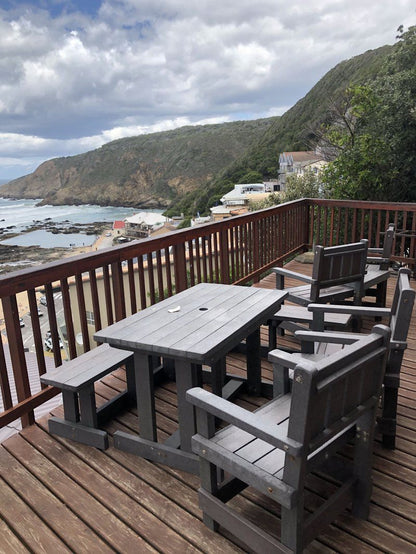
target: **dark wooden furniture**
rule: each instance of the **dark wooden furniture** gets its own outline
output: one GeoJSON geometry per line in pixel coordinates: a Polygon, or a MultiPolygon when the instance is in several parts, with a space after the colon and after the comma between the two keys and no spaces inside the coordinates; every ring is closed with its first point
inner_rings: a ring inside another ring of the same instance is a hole
{"type": "Polygon", "coordinates": [[[347,298],[354,297],[355,303],[359,303],[364,293],[364,287],[363,282],[367,260],[368,242],[365,238],[360,242],[328,247],[316,246],[314,250],[314,257],[312,273],[311,277],[283,268],[276,267],[272,270],[276,275],[276,289],[284,290],[284,276],[290,277],[308,283],[304,285],[285,289],[288,295],[286,300],[305,306],[313,302],[325,303],[338,301],[347,298]]]}
{"type": "MultiPolygon", "coordinates": [[[[401,268],[398,275],[391,309],[311,304],[307,309],[317,312],[328,311],[334,313],[356,313],[360,315],[375,317],[388,316],[391,329],[391,341],[386,372],[383,383],[382,408],[382,413],[378,421],[378,429],[381,433],[383,445],[388,448],[394,448],[396,435],[398,390],[400,385],[400,372],[404,351],[407,347],[407,338],[415,300],[415,292],[410,285],[410,269],[401,268]]],[[[360,335],[356,333],[333,333],[329,332],[321,333],[297,331],[294,335],[301,340],[301,346],[303,351],[302,358],[308,358],[315,361],[342,349],[347,345],[360,340],[360,335]],[[305,353],[311,350],[310,345],[314,346],[312,355],[305,353]]],[[[286,364],[281,364],[282,356],[274,364],[274,379],[275,387],[274,394],[283,394],[290,389],[290,371],[296,362],[296,356],[291,357],[286,364]]]]}
{"type": "Polygon", "coordinates": [[[97,427],[110,418],[117,412],[134,402],[135,398],[135,389],[132,353],[112,348],[106,345],[102,345],[47,372],[40,378],[42,383],[58,388],[62,391],[64,414],[64,419],[51,417],[48,422],[50,432],[103,450],[108,448],[108,434],[97,427]],[[101,378],[123,365],[126,367],[127,390],[121,393],[97,409],[95,400],[94,383],[101,378]]]}
{"type": "Polygon", "coordinates": [[[94,338],[100,342],[107,342],[116,347],[133,351],[137,390],[140,437],[119,431],[114,434],[115,447],[191,472],[198,473],[198,460],[191,450],[191,438],[195,430],[193,407],[185,401],[186,390],[202,383],[202,365],[211,366],[211,382],[214,393],[230,398],[243,384],[253,395],[262,393],[260,358],[260,326],[277,311],[286,294],[282,291],[227,285],[201,283],[112,325],[96,333],[94,338]],[[155,403],[153,391],[153,370],[155,357],[163,357],[163,366],[174,364],[177,386],[179,430],[163,444],[157,442],[155,403]],[[245,338],[247,345],[247,380],[236,377],[228,380],[225,374],[225,356],[245,338]]]}
{"type": "Polygon", "coordinates": [[[366,273],[364,277],[364,282],[365,296],[375,296],[375,305],[383,308],[386,304],[387,281],[390,275],[391,260],[395,235],[395,229],[394,224],[390,224],[384,234],[383,248],[368,248],[369,255],[367,259],[366,273]]]}
{"type": "MultiPolygon", "coordinates": [[[[367,518],[371,493],[371,465],[375,414],[384,372],[390,333],[387,327],[379,325],[374,327],[370,335],[345,348],[341,356],[337,354],[315,363],[300,359],[296,365],[292,392],[274,399],[253,414],[200,388],[189,390],[186,397],[196,407],[198,434],[193,437],[193,450],[200,458],[201,489],[198,493],[205,524],[215,530],[220,524],[245,543],[249,549],[259,553],[270,552],[300,552],[352,500],[352,512],[356,517],[367,518]],[[235,511],[225,503],[247,486],[252,486],[281,505],[281,541],[251,522],[240,511],[235,511]],[[340,485],[324,504],[308,517],[304,513],[304,491],[306,475],[315,470],[334,472],[333,477],[340,485]],[[334,456],[343,443],[354,436],[354,454],[352,459],[334,456]],[[220,418],[230,423],[225,429],[215,432],[214,418],[220,418]],[[232,479],[218,483],[219,468],[231,475],[232,479]]],[[[279,357],[281,351],[277,350],[273,353],[275,359],[279,357]]]]}
{"type": "MultiPolygon", "coordinates": [[[[364,279],[368,250],[368,241],[364,239],[359,242],[337,246],[325,247],[319,245],[315,247],[312,272],[311,277],[283,268],[276,267],[272,269],[276,276],[276,288],[288,292],[287,301],[306,306],[312,302],[329,303],[343,300],[353,297],[353,304],[359,304],[364,294],[364,279]],[[284,289],[284,277],[289,277],[303,281],[308,284],[284,289]]],[[[321,313],[313,313],[311,322],[311,315],[307,316],[305,310],[301,309],[296,311],[291,307],[284,306],[269,322],[269,348],[275,348],[276,344],[277,327],[282,333],[284,329],[294,330],[299,328],[299,324],[307,324],[315,330],[323,330],[325,325],[346,326],[350,319],[344,315],[326,316],[321,313]]]]}

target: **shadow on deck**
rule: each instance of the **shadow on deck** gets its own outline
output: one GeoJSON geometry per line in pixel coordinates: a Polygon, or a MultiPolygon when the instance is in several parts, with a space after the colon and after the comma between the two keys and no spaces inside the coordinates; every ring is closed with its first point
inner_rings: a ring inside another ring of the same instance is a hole
{"type": "MultiPolygon", "coordinates": [[[[209,531],[202,523],[197,497],[198,477],[141,459],[111,447],[104,452],[67,440],[56,438],[48,433],[46,416],[33,425],[0,444],[0,464],[2,480],[0,488],[0,513],[1,552],[133,552],[232,552],[241,551],[235,539],[209,531]]],[[[356,520],[346,512],[308,547],[307,552],[381,552],[408,553],[416,551],[416,400],[416,328],[414,315],[409,334],[409,346],[405,353],[402,369],[399,397],[397,446],[395,451],[385,450],[376,442],[373,469],[374,486],[369,521],[356,520]]],[[[233,502],[247,517],[279,531],[279,507],[249,488],[233,502]]],[[[177,417],[175,383],[167,383],[156,389],[159,439],[163,439],[176,429],[177,417]]],[[[125,388],[124,372],[120,370],[99,382],[96,388],[98,405],[125,388]]],[[[307,509],[314,509],[321,504],[331,485],[314,475],[310,480],[306,502],[307,509]]],[[[136,412],[123,412],[106,427],[111,436],[118,429],[138,433],[138,424],[136,412]]],[[[245,371],[242,354],[232,354],[227,357],[227,367],[235,373],[245,371]]],[[[241,395],[237,402],[248,409],[255,409],[264,400],[241,395]]],[[[263,361],[263,377],[271,380],[270,363],[263,361]]],[[[274,276],[268,276],[258,286],[274,287],[274,276]]],[[[393,277],[388,285],[388,305],[391,301],[395,282],[393,277]]],[[[310,267],[291,262],[292,270],[304,272],[310,267]]],[[[55,415],[62,415],[61,407],[52,410],[55,415]]],[[[364,326],[369,329],[373,322],[367,321],[364,326]]],[[[268,341],[265,329],[262,339],[268,341]]]]}

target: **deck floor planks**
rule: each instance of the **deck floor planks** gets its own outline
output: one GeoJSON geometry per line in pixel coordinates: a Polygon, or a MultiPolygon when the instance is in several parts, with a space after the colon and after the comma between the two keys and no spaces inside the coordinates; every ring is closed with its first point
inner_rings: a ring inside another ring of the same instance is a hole
{"type": "MultiPolygon", "coordinates": [[[[128,541],[129,531],[147,546],[163,552],[196,551],[216,552],[239,551],[237,540],[211,533],[202,523],[197,498],[198,477],[141,459],[113,448],[103,452],[71,441],[50,436],[47,432],[46,421],[42,420],[36,425],[24,430],[19,438],[11,437],[0,448],[1,471],[7,476],[7,483],[0,484],[2,497],[8,499],[6,511],[3,507],[0,532],[4,529],[7,542],[0,545],[0,552],[25,552],[27,543],[37,552],[64,551],[65,545],[74,551],[87,551],[88,541],[94,541],[94,548],[88,551],[127,551],[121,537],[128,541]],[[98,507],[103,521],[95,525],[93,517],[87,522],[80,506],[73,497],[81,487],[84,496],[91,493],[91,486],[94,492],[94,506],[98,507]],[[59,490],[44,478],[46,469],[54,476],[62,475],[67,485],[59,490]],[[138,530],[143,517],[150,524],[145,538],[138,530]],[[106,539],[106,526],[109,532],[120,533],[120,543],[106,539]],[[178,542],[166,542],[162,535],[168,528],[178,542]],[[49,542],[62,545],[62,549],[47,547],[49,542]],[[128,516],[122,515],[127,506],[133,512],[128,516]],[[106,488],[116,495],[102,492],[99,488],[106,488]],[[78,536],[78,528],[86,534],[86,543],[82,534],[78,536]],[[12,525],[4,516],[5,511],[13,521],[12,525]],[[43,458],[46,468],[39,467],[43,458]],[[65,457],[58,456],[59,452],[66,452],[65,457]],[[110,507],[110,498],[117,505],[110,507]],[[34,466],[29,469],[32,457],[34,466]]],[[[415,534],[416,524],[416,403],[415,399],[416,381],[416,318],[413,316],[408,348],[403,359],[401,387],[399,396],[397,446],[395,451],[384,450],[377,439],[374,450],[373,491],[369,521],[359,521],[346,512],[308,547],[307,552],[369,553],[374,552],[416,552],[415,534]]],[[[156,402],[159,438],[163,439],[177,428],[176,385],[169,382],[156,389],[156,402]]],[[[263,520],[279,529],[278,509],[249,488],[235,500],[238,507],[257,521],[263,520]]],[[[124,372],[119,371],[97,384],[97,405],[125,388],[124,372]]],[[[138,433],[137,411],[131,410],[117,417],[105,427],[111,435],[118,429],[138,433]]],[[[321,503],[329,484],[315,475],[307,494],[307,509],[321,503]]],[[[245,360],[243,355],[234,353],[227,357],[227,370],[244,375],[245,360]]],[[[237,403],[253,410],[265,400],[242,395],[237,403]]],[[[263,377],[271,379],[271,368],[269,362],[262,362],[263,377]]],[[[268,288],[274,287],[274,276],[269,276],[259,284],[268,288]]],[[[290,263],[294,271],[306,272],[309,268],[303,264],[290,263]]],[[[390,279],[387,302],[391,302],[395,279],[390,279]]],[[[363,330],[369,330],[374,322],[365,320],[363,330]]],[[[261,331],[262,341],[267,342],[267,328],[261,331]]],[[[279,344],[292,340],[288,337],[278,338],[279,344]]],[[[53,411],[62,414],[62,407],[53,411]]]]}
{"type": "MultiPolygon", "coordinates": [[[[119,451],[113,448],[106,452],[90,448],[84,445],[74,445],[69,441],[61,439],[62,447],[67,448],[78,464],[84,464],[101,478],[106,479],[113,495],[115,487],[129,498],[129,505],[132,498],[141,507],[140,512],[151,514],[152,519],[157,518],[158,521],[151,521],[149,527],[151,542],[162,552],[170,548],[174,551],[186,552],[190,545],[183,542],[184,538],[195,546],[193,551],[216,552],[220,549],[225,552],[236,552],[234,548],[223,540],[207,541],[209,531],[201,522],[197,522],[188,510],[180,508],[177,502],[167,496],[165,491],[169,486],[169,479],[164,470],[146,460],[138,459],[133,455],[119,451]],[[158,475],[149,482],[149,473],[158,475]],[[158,537],[154,537],[154,533],[158,533],[158,537]],[[153,486],[159,482],[159,487],[153,486]]],[[[134,512],[128,516],[129,524],[136,526],[136,532],[144,532],[143,523],[134,512]]],[[[116,514],[119,510],[114,496],[113,510],[116,514]]],[[[83,484],[91,489],[90,480],[83,484]]],[[[186,497],[182,486],[181,497],[186,497]]],[[[58,457],[55,463],[59,463],[58,457]]]]}
{"type": "MultiPolygon", "coordinates": [[[[75,475],[78,482],[82,482],[83,473],[86,479],[90,478],[88,472],[79,464],[74,464],[68,451],[46,433],[36,428],[26,435],[30,442],[24,440],[26,436],[25,431],[18,437],[21,441],[15,441],[11,453],[20,460],[24,460],[33,475],[40,481],[55,495],[63,500],[72,511],[78,514],[84,513],[84,520],[87,525],[92,528],[114,549],[120,548],[124,550],[130,547],[139,549],[144,552],[155,552],[153,548],[131,529],[112,513],[111,507],[106,507],[102,501],[94,497],[94,483],[89,481],[89,491],[66,474],[75,475]],[[117,536],[112,531],[113,527],[117,526],[117,536]]],[[[123,507],[122,499],[111,491],[114,496],[114,501],[118,503],[123,507]]]]}
{"type": "Polygon", "coordinates": [[[0,530],[1,544],[0,548],[5,552],[29,552],[25,544],[35,545],[34,549],[38,552],[63,552],[71,552],[62,541],[42,520],[7,483],[2,482],[0,488],[0,530]]]}
{"type": "MultiPolygon", "coordinates": [[[[69,548],[76,552],[83,548],[93,550],[98,548],[103,552],[112,552],[113,550],[90,528],[59,499],[50,491],[28,470],[3,447],[0,451],[0,470],[6,481],[20,497],[56,534],[69,548]]],[[[18,434],[6,440],[7,448],[12,448],[18,439],[18,434]]],[[[25,521],[20,524],[25,526],[25,521]]],[[[19,532],[23,530],[19,527],[19,532]]],[[[31,430],[33,433],[34,425],[31,430]]]]}

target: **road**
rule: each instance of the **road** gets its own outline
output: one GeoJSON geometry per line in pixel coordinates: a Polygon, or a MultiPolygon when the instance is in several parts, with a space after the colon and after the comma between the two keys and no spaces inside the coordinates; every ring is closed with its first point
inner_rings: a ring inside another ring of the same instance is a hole
{"type": "MultiPolygon", "coordinates": [[[[34,344],[30,313],[22,316],[25,326],[21,328],[24,347],[33,353],[36,349],[34,344]]],[[[47,332],[50,328],[48,316],[47,307],[40,304],[38,304],[39,312],[44,315],[39,316],[40,327],[43,341],[46,337],[47,332]]],[[[62,320],[64,316],[63,310],[62,293],[58,292],[54,294],[54,299],[56,316],[58,323],[62,320]]]]}

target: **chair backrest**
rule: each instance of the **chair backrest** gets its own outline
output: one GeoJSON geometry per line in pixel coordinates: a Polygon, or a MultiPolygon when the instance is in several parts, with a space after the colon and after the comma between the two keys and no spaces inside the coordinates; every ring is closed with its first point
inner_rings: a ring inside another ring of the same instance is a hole
{"type": "Polygon", "coordinates": [[[386,260],[380,264],[380,269],[385,270],[389,268],[391,258],[393,251],[393,247],[395,235],[395,226],[391,222],[388,227],[385,233],[382,254],[382,258],[386,260]]]}
{"type": "Polygon", "coordinates": [[[364,285],[363,283],[368,251],[368,240],[363,238],[360,242],[353,243],[329,247],[324,247],[320,245],[315,247],[312,275],[314,282],[311,287],[311,302],[319,302],[320,298],[320,290],[335,286],[346,285],[354,289],[354,295],[361,298],[364,294],[364,285]]]}
{"type": "Polygon", "coordinates": [[[369,335],[364,335],[360,340],[317,362],[313,362],[302,360],[295,368],[294,373],[288,433],[289,437],[305,445],[305,454],[309,455],[320,449],[320,454],[324,450],[323,446],[336,436],[348,430],[368,411],[376,408],[383,380],[390,337],[390,328],[383,325],[375,325],[369,335]]]}
{"type": "Polygon", "coordinates": [[[376,269],[384,270],[388,270],[390,265],[395,235],[395,225],[392,223],[390,223],[387,228],[384,234],[383,248],[369,248],[369,252],[368,263],[371,264],[369,269],[372,269],[373,265],[376,269]],[[371,261],[374,256],[378,258],[381,257],[380,263],[377,263],[376,260],[371,261]]]}
{"type": "Polygon", "coordinates": [[[391,308],[390,323],[392,334],[391,340],[398,342],[398,341],[402,342],[406,341],[410,325],[415,299],[415,290],[411,289],[410,280],[411,270],[402,267],[399,271],[391,308]]]}

